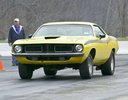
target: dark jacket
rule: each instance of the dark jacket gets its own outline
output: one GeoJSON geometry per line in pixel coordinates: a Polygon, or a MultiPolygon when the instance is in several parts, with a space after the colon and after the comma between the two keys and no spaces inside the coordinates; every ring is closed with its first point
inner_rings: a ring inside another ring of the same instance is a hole
{"type": "Polygon", "coordinates": [[[14,30],[14,25],[10,28],[8,38],[8,43],[12,43],[13,44],[16,40],[20,39],[24,39],[25,37],[25,32],[23,27],[21,26],[20,25],[21,29],[20,33],[16,33],[15,28],[14,30]]]}

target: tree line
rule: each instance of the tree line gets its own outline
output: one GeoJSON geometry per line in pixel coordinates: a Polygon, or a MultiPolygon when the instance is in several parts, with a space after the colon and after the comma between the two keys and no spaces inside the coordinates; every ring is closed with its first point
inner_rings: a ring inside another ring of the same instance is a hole
{"type": "Polygon", "coordinates": [[[127,30],[128,32],[128,19],[127,14],[128,8],[127,3],[128,5],[128,0],[0,0],[0,39],[7,39],[9,27],[13,24],[13,20],[15,17],[19,17],[21,21],[21,23],[24,27],[27,35],[32,34],[34,33],[37,28],[41,25],[46,22],[61,21],[82,21],[93,22],[98,24],[104,28],[106,32],[117,37],[125,37],[128,35],[127,30]]]}

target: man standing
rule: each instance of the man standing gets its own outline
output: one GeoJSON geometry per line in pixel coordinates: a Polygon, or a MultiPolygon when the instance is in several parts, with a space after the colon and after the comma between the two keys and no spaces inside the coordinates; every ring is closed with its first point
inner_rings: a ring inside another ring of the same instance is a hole
{"type": "MultiPolygon", "coordinates": [[[[25,37],[25,32],[23,26],[20,25],[19,20],[20,22],[19,18],[15,18],[14,21],[14,26],[13,24],[9,30],[8,40],[9,46],[13,46],[12,45],[16,40],[20,39],[24,39],[25,37]]],[[[13,55],[12,58],[12,65],[15,66],[18,64],[18,63],[15,57],[13,55]]]]}

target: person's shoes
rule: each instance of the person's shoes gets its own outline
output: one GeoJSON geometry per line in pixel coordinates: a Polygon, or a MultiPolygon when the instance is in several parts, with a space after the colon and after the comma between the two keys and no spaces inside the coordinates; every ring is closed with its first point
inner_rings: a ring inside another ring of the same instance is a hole
{"type": "Polygon", "coordinates": [[[16,64],[12,64],[12,66],[18,66],[16,64]]]}

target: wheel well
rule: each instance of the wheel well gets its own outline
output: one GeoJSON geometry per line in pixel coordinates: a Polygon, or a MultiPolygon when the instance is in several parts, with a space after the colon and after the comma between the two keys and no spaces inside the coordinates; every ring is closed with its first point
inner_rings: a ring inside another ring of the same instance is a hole
{"type": "Polygon", "coordinates": [[[96,52],[97,51],[93,48],[90,52],[91,55],[93,59],[94,59],[96,52]]]}
{"type": "Polygon", "coordinates": [[[115,48],[114,48],[112,50],[115,54],[115,48]]]}

